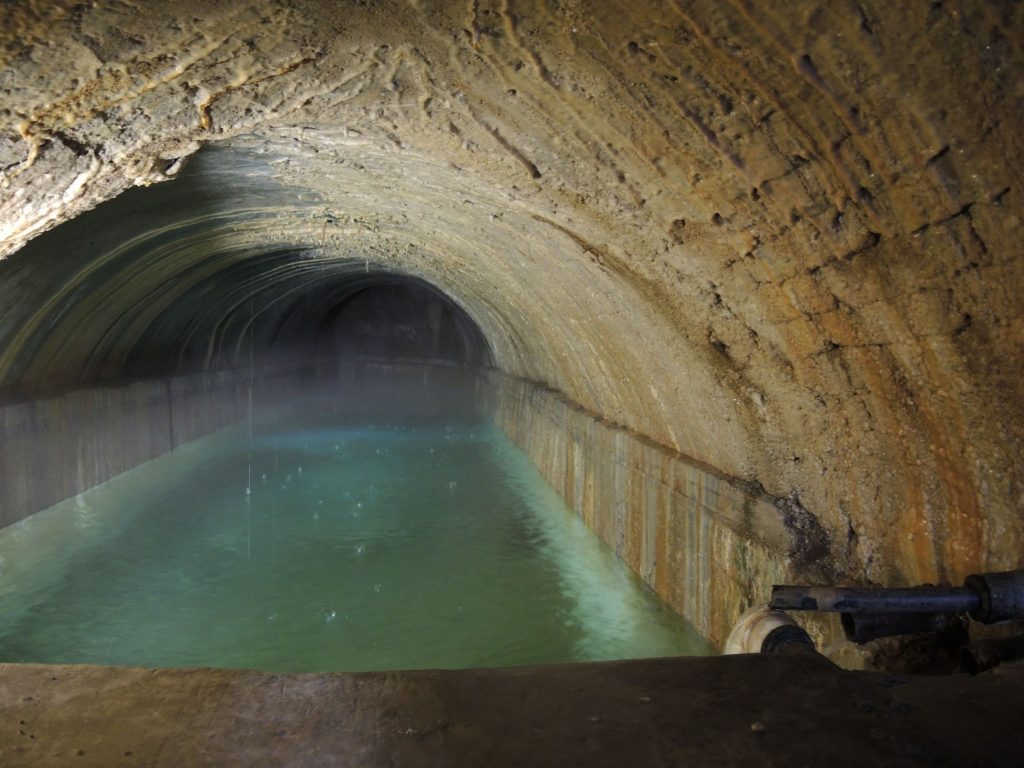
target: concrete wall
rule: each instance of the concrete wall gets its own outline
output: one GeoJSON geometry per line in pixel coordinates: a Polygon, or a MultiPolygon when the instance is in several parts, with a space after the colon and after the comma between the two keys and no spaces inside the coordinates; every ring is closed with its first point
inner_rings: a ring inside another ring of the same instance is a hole
{"type": "MultiPolygon", "coordinates": [[[[807,532],[799,528],[799,512],[788,501],[775,499],[625,428],[609,423],[553,390],[529,381],[492,371],[483,376],[482,392],[500,426],[529,456],[569,505],[666,603],[683,616],[713,644],[720,648],[740,613],[749,606],[768,602],[771,585],[799,579],[803,570],[798,552],[806,545],[807,532]]],[[[807,627],[821,643],[836,636],[831,624],[807,627]]]]}
{"type": "MultiPolygon", "coordinates": [[[[90,388],[0,405],[0,526],[6,526],[98,484],[189,441],[245,418],[249,409],[250,371],[234,370],[146,380],[90,388]]],[[[297,386],[302,373],[295,370],[262,370],[253,379],[254,403],[259,406],[279,401],[297,386]]]]}
{"type": "Polygon", "coordinates": [[[346,393],[348,406],[366,413],[389,408],[410,385],[430,396],[407,398],[410,414],[466,413],[475,387],[475,370],[446,361],[408,360],[362,360],[358,365],[347,359],[321,358],[307,364],[257,368],[253,376],[247,368],[117,383],[0,403],[0,528],[90,488],[157,456],[248,417],[250,381],[254,408],[270,407],[307,391],[310,386],[332,382],[346,393]]]}

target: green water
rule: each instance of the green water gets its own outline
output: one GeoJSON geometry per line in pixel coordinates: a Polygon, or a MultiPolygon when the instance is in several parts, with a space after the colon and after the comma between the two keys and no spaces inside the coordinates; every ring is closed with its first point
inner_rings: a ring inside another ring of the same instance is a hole
{"type": "Polygon", "coordinates": [[[0,660],[25,662],[234,667],[288,672],[494,666],[708,653],[705,645],[682,620],[667,611],[565,506],[524,455],[494,427],[483,422],[358,424],[315,410],[301,418],[276,418],[226,431],[176,450],[83,494],[0,531],[0,660]]]}

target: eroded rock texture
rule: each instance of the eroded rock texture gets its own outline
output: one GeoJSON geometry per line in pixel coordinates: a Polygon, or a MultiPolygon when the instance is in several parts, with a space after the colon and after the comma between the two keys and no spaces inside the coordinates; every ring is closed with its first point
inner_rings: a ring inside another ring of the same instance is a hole
{"type": "Polygon", "coordinates": [[[586,408],[778,498],[792,526],[812,537],[821,552],[808,567],[838,578],[884,582],[958,580],[970,571],[1022,565],[1024,396],[1024,259],[1020,258],[1024,8],[1015,2],[884,2],[880,0],[676,0],[672,2],[541,0],[209,2],[24,0],[4,5],[0,59],[0,253],[0,384],[9,391],[32,391],[129,374],[214,367],[235,362],[249,337],[271,351],[278,329],[317,322],[356,275],[404,273],[440,287],[482,327],[499,368],[555,387],[586,408]],[[120,198],[41,236],[42,232],[122,193],[120,198]],[[125,192],[179,175],[172,183],[125,192]]]}

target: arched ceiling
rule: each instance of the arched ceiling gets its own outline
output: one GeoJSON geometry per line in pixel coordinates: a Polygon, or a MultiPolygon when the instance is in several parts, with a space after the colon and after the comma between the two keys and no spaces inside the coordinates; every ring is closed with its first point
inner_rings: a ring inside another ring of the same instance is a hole
{"type": "Polygon", "coordinates": [[[0,167],[0,382],[11,392],[118,376],[138,349],[168,344],[169,368],[212,364],[243,339],[258,308],[270,329],[275,309],[371,270],[413,276],[439,288],[481,325],[500,368],[557,387],[581,405],[808,510],[828,532],[835,560],[860,578],[930,580],[1021,564],[1024,420],[1021,219],[1024,6],[1011,2],[764,1],[585,2],[578,0],[351,2],[21,2],[7,5],[0,41],[0,167]]]}

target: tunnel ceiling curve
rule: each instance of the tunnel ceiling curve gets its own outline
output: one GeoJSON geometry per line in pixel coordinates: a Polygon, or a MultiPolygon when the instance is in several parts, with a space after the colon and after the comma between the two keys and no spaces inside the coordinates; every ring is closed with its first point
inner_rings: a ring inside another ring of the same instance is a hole
{"type": "MultiPolygon", "coordinates": [[[[192,332],[212,339],[204,316],[249,300],[239,285],[265,284],[264,300],[282,305],[320,280],[369,269],[415,277],[439,288],[481,326],[501,369],[552,386],[592,411],[777,497],[797,525],[821,526],[836,560],[860,579],[931,580],[1020,564],[1024,422],[1021,221],[1024,8],[1018,3],[755,2],[502,2],[82,3],[25,1],[8,5],[0,52],[0,212],[1,376],[7,388],[117,376],[177,300],[197,307],[192,332]]],[[[221,340],[238,342],[237,328],[221,327],[221,340]]]]}

